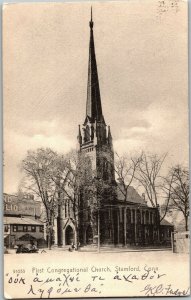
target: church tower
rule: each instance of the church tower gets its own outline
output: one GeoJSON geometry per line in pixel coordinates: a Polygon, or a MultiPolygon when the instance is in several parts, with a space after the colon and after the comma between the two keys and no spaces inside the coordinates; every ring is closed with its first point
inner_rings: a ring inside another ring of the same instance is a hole
{"type": "Polygon", "coordinates": [[[88,170],[88,178],[92,179],[94,192],[92,195],[92,185],[91,187],[91,192],[87,182],[81,191],[80,208],[81,213],[79,214],[81,242],[85,244],[95,243],[94,236],[98,235],[97,230],[98,225],[97,223],[96,210],[99,210],[102,221],[101,224],[100,231],[105,231],[101,235],[101,242],[112,243],[112,227],[111,223],[112,214],[110,210],[111,204],[114,198],[115,179],[114,170],[114,157],[112,137],[110,127],[106,125],[102,110],[101,98],[100,91],[96,59],[93,30],[94,24],[92,16],[92,8],[91,11],[91,19],[89,23],[90,30],[89,53],[88,75],[86,109],[86,114],[84,122],[82,126],[79,125],[78,140],[79,157],[83,157],[84,165],[88,170]]]}

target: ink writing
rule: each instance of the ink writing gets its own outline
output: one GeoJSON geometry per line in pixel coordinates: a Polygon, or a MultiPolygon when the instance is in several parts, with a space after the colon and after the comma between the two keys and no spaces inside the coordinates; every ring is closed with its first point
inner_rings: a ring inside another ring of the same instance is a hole
{"type": "Polygon", "coordinates": [[[189,295],[190,291],[190,288],[189,288],[182,290],[178,289],[180,288],[175,288],[170,284],[166,286],[162,285],[164,284],[154,285],[149,284],[145,286],[143,290],[139,291],[141,292],[146,296],[154,296],[158,295],[167,296],[184,296],[189,295]]]}

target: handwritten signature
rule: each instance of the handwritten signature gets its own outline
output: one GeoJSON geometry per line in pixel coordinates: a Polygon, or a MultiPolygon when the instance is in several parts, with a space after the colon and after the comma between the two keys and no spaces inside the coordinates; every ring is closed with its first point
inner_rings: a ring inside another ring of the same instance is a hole
{"type": "Polygon", "coordinates": [[[143,290],[139,291],[141,292],[146,296],[154,296],[158,295],[167,296],[185,296],[190,294],[190,288],[188,287],[187,289],[181,290],[177,288],[172,287],[172,285],[170,284],[166,286],[162,284],[157,285],[153,285],[149,284],[145,286],[143,290]]]}

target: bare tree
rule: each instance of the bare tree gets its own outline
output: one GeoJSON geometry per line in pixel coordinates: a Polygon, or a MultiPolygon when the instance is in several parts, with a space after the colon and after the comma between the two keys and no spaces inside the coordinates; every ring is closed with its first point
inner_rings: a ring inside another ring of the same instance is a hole
{"type": "Polygon", "coordinates": [[[118,187],[120,191],[124,197],[124,201],[127,201],[127,196],[129,187],[130,187],[134,180],[136,176],[136,171],[142,160],[142,154],[139,156],[130,157],[127,155],[119,156],[116,152],[115,168],[115,172],[118,178],[117,178],[120,184],[119,183],[118,187]]]}
{"type": "Polygon", "coordinates": [[[46,219],[48,238],[48,245],[49,249],[51,249],[53,234],[53,226],[56,208],[57,208],[57,185],[51,180],[50,175],[50,171],[54,165],[54,160],[56,153],[48,148],[45,149],[41,148],[34,151],[28,151],[26,158],[22,161],[21,166],[22,170],[24,171],[27,178],[26,182],[27,190],[35,194],[41,199],[45,209],[46,215],[46,219]]]}
{"type": "Polygon", "coordinates": [[[185,222],[185,228],[186,232],[188,229],[189,207],[189,173],[188,169],[183,167],[179,165],[176,166],[171,168],[169,172],[167,177],[163,179],[165,183],[164,186],[164,190],[167,196],[168,202],[169,202],[167,212],[171,214],[174,211],[179,211],[183,214],[185,222]]]}
{"type": "MultiPolygon", "coordinates": [[[[167,154],[162,154],[164,155],[159,156],[155,154],[149,154],[143,153],[140,161],[139,162],[136,170],[137,170],[135,177],[144,189],[146,198],[150,203],[152,207],[159,207],[159,199],[161,199],[162,195],[162,191],[163,181],[161,171],[167,154]]],[[[167,211],[165,209],[162,217],[160,217],[160,222],[165,216],[167,211]]],[[[168,202],[166,202],[167,206],[168,202]]]]}

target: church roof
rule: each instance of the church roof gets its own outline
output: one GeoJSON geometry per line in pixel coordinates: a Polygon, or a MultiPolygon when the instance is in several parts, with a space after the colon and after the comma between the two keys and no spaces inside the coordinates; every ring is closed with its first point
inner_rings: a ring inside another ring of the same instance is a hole
{"type": "Polygon", "coordinates": [[[163,219],[160,224],[160,225],[169,226],[173,226],[173,224],[169,222],[165,219],[163,219]]]}
{"type": "Polygon", "coordinates": [[[86,112],[86,116],[87,118],[88,116],[92,123],[93,121],[94,123],[95,119],[99,122],[99,121],[103,121],[104,123],[104,118],[102,112],[101,100],[99,84],[97,66],[96,59],[94,42],[93,27],[94,23],[92,19],[92,8],[91,10],[91,19],[89,23],[90,29],[90,34],[89,51],[89,55],[88,76],[87,95],[86,112]]]}
{"type": "MultiPolygon", "coordinates": [[[[127,192],[126,202],[131,203],[140,204],[146,206],[147,206],[147,205],[146,201],[142,198],[134,188],[135,187],[129,186],[127,192]]],[[[123,190],[123,186],[120,184],[118,184],[117,191],[117,197],[119,201],[123,201],[123,203],[125,199],[123,198],[125,197],[122,191],[123,190]]]]}

